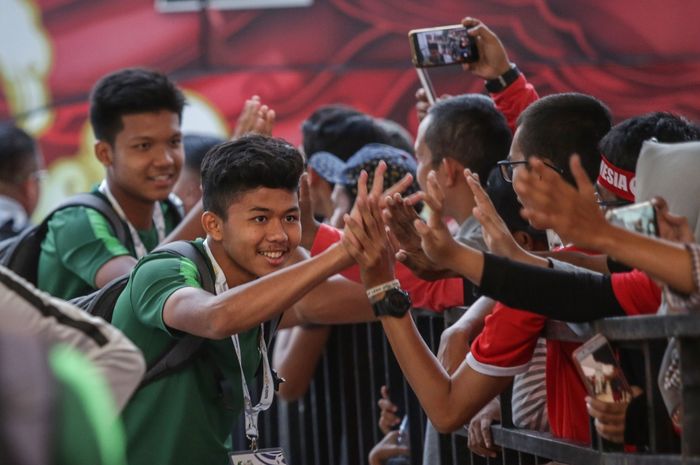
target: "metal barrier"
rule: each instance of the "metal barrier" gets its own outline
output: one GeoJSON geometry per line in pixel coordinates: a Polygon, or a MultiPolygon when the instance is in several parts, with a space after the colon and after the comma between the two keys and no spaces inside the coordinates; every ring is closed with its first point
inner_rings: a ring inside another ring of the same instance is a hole
{"type": "MultiPolygon", "coordinates": [[[[547,434],[515,429],[510,420],[510,392],[501,395],[502,424],[492,427],[495,443],[503,448],[497,459],[485,459],[469,452],[465,430],[440,437],[441,465],[521,464],[536,463],[552,460],[573,465],[616,464],[700,464],[700,344],[700,318],[689,316],[647,316],[605,319],[589,325],[569,325],[559,322],[549,322],[546,338],[580,343],[599,331],[622,351],[636,351],[642,367],[643,388],[649,417],[648,426],[649,446],[645,453],[625,453],[598,439],[593,428],[594,447],[557,439],[547,434]],[[656,384],[661,356],[668,337],[678,337],[680,341],[684,408],[682,441],[673,433],[656,384]]],[[[379,323],[335,326],[308,392],[297,402],[275,401],[271,410],[261,417],[262,447],[281,445],[285,449],[290,465],[367,465],[369,451],[383,437],[378,428],[380,387],[387,384],[393,401],[399,406],[399,415],[407,414],[409,418],[409,442],[411,449],[411,464],[421,464],[426,417],[400,370],[379,323]]],[[[445,322],[443,315],[414,310],[414,318],[421,334],[432,351],[436,352],[445,322]]],[[[242,423],[234,427],[234,447],[245,447],[242,431],[242,423]]]]}
{"type": "MultiPolygon", "coordinates": [[[[413,393],[405,380],[379,323],[344,325],[334,327],[307,394],[296,402],[288,402],[276,399],[271,409],[260,417],[261,447],[282,446],[286,453],[290,465],[367,465],[369,452],[384,436],[376,425],[380,414],[377,403],[380,398],[380,386],[387,385],[393,402],[399,407],[398,415],[409,415],[409,444],[412,451],[411,464],[418,465],[422,462],[421,458],[426,417],[413,393]]],[[[414,309],[413,314],[420,332],[430,348],[436,352],[445,325],[443,315],[414,309]]],[[[234,427],[234,448],[246,448],[242,418],[234,427]]],[[[257,385],[252,391],[257,392],[257,385]]]]}
{"type": "MultiPolygon", "coordinates": [[[[521,463],[511,460],[521,460],[525,457],[544,458],[573,465],[614,464],[700,464],[700,348],[700,318],[694,315],[646,316],[610,318],[587,324],[567,324],[560,322],[550,322],[546,330],[546,338],[562,341],[582,342],[597,333],[601,333],[619,350],[633,356],[636,351],[643,368],[641,379],[646,407],[648,443],[645,451],[634,453],[623,453],[619,448],[600,439],[591,426],[594,448],[554,438],[547,434],[518,430],[506,423],[492,427],[495,443],[504,447],[504,457],[512,457],[502,463],[521,463]],[[674,433],[657,386],[657,379],[662,356],[668,337],[678,337],[682,370],[682,403],[683,407],[682,436],[678,436],[674,433]]],[[[502,409],[510,409],[507,400],[502,395],[502,409]]]]}

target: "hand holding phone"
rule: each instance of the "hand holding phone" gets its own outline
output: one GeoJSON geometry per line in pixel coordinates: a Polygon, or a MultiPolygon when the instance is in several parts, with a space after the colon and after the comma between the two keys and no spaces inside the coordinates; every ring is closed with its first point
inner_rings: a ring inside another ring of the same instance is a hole
{"type": "Polygon", "coordinates": [[[477,44],[478,56],[478,61],[473,62],[468,65],[469,71],[476,76],[486,80],[490,80],[497,79],[511,69],[512,64],[509,59],[507,52],[503,44],[497,35],[485,24],[478,19],[469,17],[463,19],[462,24],[469,29],[469,34],[477,44]]]}
{"type": "Polygon", "coordinates": [[[637,233],[643,234],[654,237],[658,236],[658,223],[655,209],[652,202],[648,201],[617,208],[607,211],[606,218],[610,223],[637,233]]]}
{"type": "Polygon", "coordinates": [[[610,345],[604,336],[597,334],[573,352],[573,358],[583,382],[590,396],[596,399],[607,402],[628,402],[632,396],[632,392],[616,357],[610,345]]]}

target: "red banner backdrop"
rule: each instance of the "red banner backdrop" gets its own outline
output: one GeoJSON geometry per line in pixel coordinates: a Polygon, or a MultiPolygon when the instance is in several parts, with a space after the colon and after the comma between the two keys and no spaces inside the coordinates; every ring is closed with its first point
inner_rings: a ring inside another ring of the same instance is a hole
{"type": "MultiPolygon", "coordinates": [[[[276,134],[298,144],[300,123],[316,106],[341,101],[377,116],[393,118],[414,131],[413,95],[419,84],[410,62],[407,34],[408,29],[456,23],[466,14],[482,19],[500,36],[510,55],[542,94],[577,90],[605,100],[618,120],[652,110],[674,111],[697,121],[700,117],[700,30],[695,23],[700,13],[700,3],[683,0],[621,0],[617,1],[503,0],[460,1],[454,0],[315,0],[310,7],[160,14],[148,0],[4,0],[0,31],[0,72],[3,78],[0,90],[0,120],[14,117],[39,136],[52,178],[52,197],[83,188],[85,182],[99,176],[99,167],[91,166],[90,141],[86,127],[88,91],[102,74],[127,66],[148,66],[167,72],[186,90],[193,103],[191,126],[185,115],[185,127],[222,132],[232,128],[244,100],[255,93],[278,112],[276,134]]],[[[482,82],[456,66],[431,72],[438,93],[483,92],[482,82]]]]}

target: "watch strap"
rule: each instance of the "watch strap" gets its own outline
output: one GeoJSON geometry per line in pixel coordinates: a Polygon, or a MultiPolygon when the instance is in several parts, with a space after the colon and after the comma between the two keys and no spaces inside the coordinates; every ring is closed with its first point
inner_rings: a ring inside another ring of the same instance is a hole
{"type": "Polygon", "coordinates": [[[399,288],[392,288],[385,292],[383,297],[375,302],[371,303],[375,316],[379,317],[383,316],[400,317],[404,316],[410,309],[412,305],[411,299],[407,292],[399,288]]]}
{"type": "Polygon", "coordinates": [[[504,90],[510,85],[517,80],[521,73],[518,67],[512,62],[510,69],[501,75],[494,79],[489,80],[485,81],[485,87],[489,93],[496,93],[500,92],[504,90]]]}

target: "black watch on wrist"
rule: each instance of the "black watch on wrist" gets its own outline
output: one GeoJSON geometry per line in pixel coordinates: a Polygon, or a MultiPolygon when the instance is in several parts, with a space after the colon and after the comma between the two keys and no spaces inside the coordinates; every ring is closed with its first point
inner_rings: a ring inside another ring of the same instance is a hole
{"type": "Polygon", "coordinates": [[[517,80],[521,73],[517,66],[513,63],[511,63],[511,68],[497,78],[485,81],[485,87],[489,93],[496,93],[500,92],[504,90],[511,84],[517,80]]]}
{"type": "Polygon", "coordinates": [[[384,316],[401,317],[405,315],[412,306],[412,302],[407,292],[399,288],[394,288],[386,291],[381,299],[373,303],[372,304],[375,316],[379,317],[384,316]]]}

